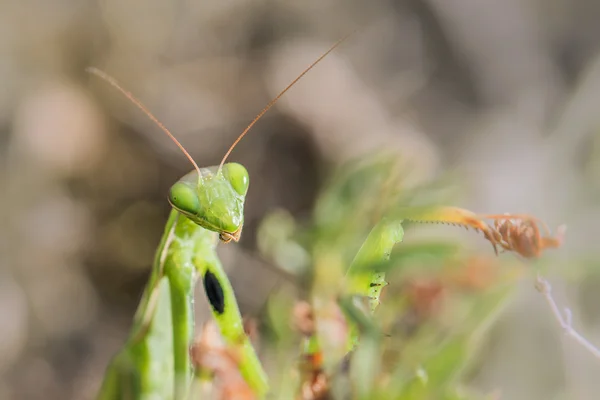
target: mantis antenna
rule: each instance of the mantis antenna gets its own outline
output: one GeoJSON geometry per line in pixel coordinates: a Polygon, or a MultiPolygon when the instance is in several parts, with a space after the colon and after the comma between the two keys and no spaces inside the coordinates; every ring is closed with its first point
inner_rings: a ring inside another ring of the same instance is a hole
{"type": "MultiPolygon", "coordinates": [[[[201,175],[199,167],[192,157],[170,131],[144,106],[142,102],[138,99],[130,92],[125,89],[119,84],[117,80],[105,72],[95,67],[87,67],[86,71],[102,79],[119,91],[133,103],[153,121],[180,149],[192,164],[198,173],[200,180],[201,175]]],[[[269,102],[266,106],[251,122],[238,137],[227,151],[219,165],[217,175],[221,170],[226,160],[236,146],[247,133],[262,116],[293,86],[309,71],[321,61],[350,36],[355,32],[351,32],[339,40],[303,71],[274,98],[269,102]]]]}
{"type": "Polygon", "coordinates": [[[199,179],[202,175],[197,164],[191,156],[181,144],[169,130],[146,108],[141,101],[136,98],[132,93],[124,89],[114,78],[103,71],[95,67],[87,67],[86,71],[97,76],[108,83],[119,91],[133,103],[151,119],[163,132],[167,134],[170,138],[180,149],[192,164],[198,173],[199,179]]]}
{"type": "Polygon", "coordinates": [[[303,71],[274,98],[269,102],[266,106],[252,121],[237,138],[223,157],[218,169],[218,173],[220,172],[226,160],[232,151],[241,140],[260,118],[293,86],[309,71],[350,36],[355,32],[351,32],[339,40],[303,71]]]}

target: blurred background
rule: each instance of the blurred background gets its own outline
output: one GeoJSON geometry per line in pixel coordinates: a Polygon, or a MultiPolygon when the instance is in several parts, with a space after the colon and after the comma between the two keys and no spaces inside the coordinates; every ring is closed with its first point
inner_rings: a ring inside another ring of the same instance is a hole
{"type": "MultiPolygon", "coordinates": [[[[553,227],[567,223],[566,246],[547,255],[551,262],[546,270],[558,301],[572,308],[574,325],[593,342],[600,344],[600,286],[598,237],[600,216],[600,3],[590,0],[411,0],[381,1],[323,0],[89,1],[59,0],[0,0],[0,141],[2,204],[0,275],[0,399],[92,399],[108,361],[124,340],[169,210],[166,194],[170,185],[192,168],[176,146],[133,105],[103,82],[84,73],[88,65],[108,71],[137,96],[173,132],[201,166],[217,164],[233,140],[274,95],[339,38],[356,29],[360,30],[286,94],[237,147],[229,159],[245,164],[251,177],[242,242],[220,249],[245,313],[255,315],[282,278],[256,254],[256,229],[265,214],[280,206],[299,218],[310,214],[319,188],[332,167],[382,147],[412,161],[415,179],[425,179],[450,171],[460,179],[460,206],[482,213],[533,213],[553,227]]],[[[564,336],[530,279],[524,279],[493,329],[472,385],[487,391],[499,389],[505,399],[597,399],[600,392],[600,362],[564,336]]],[[[200,319],[208,317],[202,295],[197,310],[200,319]]],[[[490,246],[474,235],[466,236],[483,246],[490,246]]]]}

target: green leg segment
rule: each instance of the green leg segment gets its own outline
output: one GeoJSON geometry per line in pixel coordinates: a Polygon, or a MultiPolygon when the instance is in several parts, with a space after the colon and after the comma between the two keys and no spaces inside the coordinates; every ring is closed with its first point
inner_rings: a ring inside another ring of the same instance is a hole
{"type": "Polygon", "coordinates": [[[219,326],[222,335],[227,345],[239,348],[241,352],[240,372],[253,390],[261,397],[265,395],[268,389],[267,377],[247,335],[244,330],[243,322],[231,284],[221,264],[214,251],[214,243],[213,241],[210,257],[206,252],[201,256],[196,257],[194,261],[202,278],[206,294],[210,303],[213,315],[219,326]]]}

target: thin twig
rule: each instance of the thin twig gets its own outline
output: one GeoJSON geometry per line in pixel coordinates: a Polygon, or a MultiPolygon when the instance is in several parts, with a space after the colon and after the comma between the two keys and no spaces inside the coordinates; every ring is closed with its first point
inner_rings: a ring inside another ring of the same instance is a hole
{"type": "Polygon", "coordinates": [[[536,289],[544,296],[552,311],[556,319],[563,329],[565,334],[571,337],[584,347],[596,357],[600,359],[600,350],[592,344],[572,327],[572,314],[570,308],[565,308],[563,316],[551,293],[552,288],[549,282],[538,274],[536,284],[536,289]]]}

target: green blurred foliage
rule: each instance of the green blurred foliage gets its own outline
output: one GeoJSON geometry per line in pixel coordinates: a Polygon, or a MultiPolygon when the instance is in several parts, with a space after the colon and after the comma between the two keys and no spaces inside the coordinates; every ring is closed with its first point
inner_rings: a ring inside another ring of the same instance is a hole
{"type": "MultiPolygon", "coordinates": [[[[382,219],[452,201],[448,189],[452,184],[447,178],[408,186],[399,161],[394,158],[377,154],[344,165],[325,183],[310,221],[298,221],[284,211],[277,210],[264,219],[259,231],[259,248],[263,254],[282,269],[298,278],[305,298],[299,299],[284,291],[273,294],[269,303],[269,324],[274,340],[268,345],[288,355],[287,363],[320,350],[323,356],[323,371],[331,398],[382,399],[490,399],[494,397],[465,389],[469,371],[477,361],[478,350],[490,326],[511,295],[516,275],[511,265],[501,265],[493,253],[476,256],[452,236],[442,239],[420,239],[409,244],[398,243],[387,261],[361,263],[360,270],[364,272],[387,272],[389,285],[384,289],[380,307],[371,315],[345,293],[346,274],[356,254],[372,228],[382,219]],[[301,345],[303,337],[290,325],[290,316],[294,314],[294,306],[301,299],[311,304],[318,333],[320,324],[328,331],[318,350],[301,345]],[[348,356],[345,341],[353,324],[357,326],[361,336],[358,345],[348,356]],[[332,311],[336,302],[347,323],[337,321],[332,311]]],[[[278,398],[304,398],[299,388],[311,385],[301,374],[294,374],[294,378],[273,383],[278,398]]],[[[409,227],[404,237],[412,233],[409,227]]]]}

